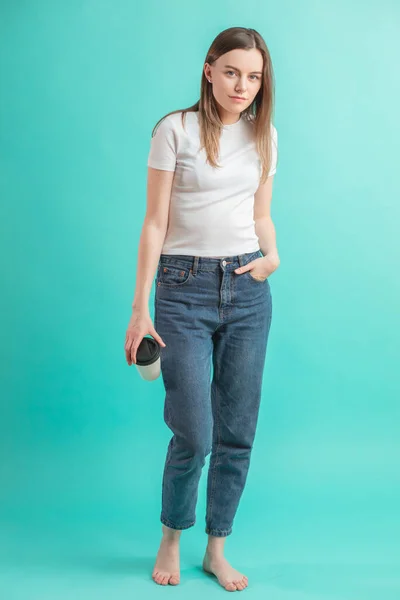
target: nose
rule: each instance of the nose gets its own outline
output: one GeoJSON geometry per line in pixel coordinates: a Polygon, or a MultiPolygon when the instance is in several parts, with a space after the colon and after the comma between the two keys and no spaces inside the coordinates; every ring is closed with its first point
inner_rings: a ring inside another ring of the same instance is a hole
{"type": "Polygon", "coordinates": [[[237,93],[242,94],[244,93],[246,89],[246,85],[245,81],[247,80],[243,79],[243,82],[241,79],[236,87],[236,89],[237,93]]]}

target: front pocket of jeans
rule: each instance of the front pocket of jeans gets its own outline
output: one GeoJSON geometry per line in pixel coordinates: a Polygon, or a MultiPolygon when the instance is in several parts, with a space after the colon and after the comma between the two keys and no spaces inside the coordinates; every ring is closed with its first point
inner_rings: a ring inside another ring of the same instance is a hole
{"type": "Polygon", "coordinates": [[[163,286],[170,287],[174,287],[181,286],[185,284],[189,281],[192,276],[192,270],[187,267],[184,268],[179,266],[167,265],[161,265],[159,270],[158,283],[163,286]]]}
{"type": "Polygon", "coordinates": [[[250,271],[246,271],[245,274],[246,275],[250,278],[253,282],[261,284],[266,282],[268,278],[262,279],[264,280],[259,280],[255,278],[252,276],[250,271]]]}

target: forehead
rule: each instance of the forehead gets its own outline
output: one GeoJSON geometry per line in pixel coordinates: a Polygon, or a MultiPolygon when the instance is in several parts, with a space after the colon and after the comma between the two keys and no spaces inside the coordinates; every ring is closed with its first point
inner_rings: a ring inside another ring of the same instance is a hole
{"type": "Polygon", "coordinates": [[[229,68],[233,67],[242,72],[262,72],[263,66],[263,58],[261,52],[257,49],[253,48],[249,50],[235,49],[230,51],[222,55],[217,59],[216,63],[220,68],[224,68],[229,64],[229,68]]]}

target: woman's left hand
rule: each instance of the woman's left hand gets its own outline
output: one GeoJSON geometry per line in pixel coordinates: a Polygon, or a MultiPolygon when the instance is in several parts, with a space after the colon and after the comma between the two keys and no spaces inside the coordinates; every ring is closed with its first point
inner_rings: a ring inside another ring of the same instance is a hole
{"type": "Polygon", "coordinates": [[[235,269],[234,273],[241,274],[247,271],[251,271],[251,276],[255,279],[260,281],[264,281],[268,277],[278,268],[279,264],[279,259],[278,261],[275,256],[274,258],[267,255],[260,257],[237,269],[235,269]]]}

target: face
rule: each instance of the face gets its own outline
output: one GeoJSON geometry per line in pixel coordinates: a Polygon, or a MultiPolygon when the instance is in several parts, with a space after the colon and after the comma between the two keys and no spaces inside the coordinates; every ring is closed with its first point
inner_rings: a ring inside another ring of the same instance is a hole
{"type": "Polygon", "coordinates": [[[223,121],[231,119],[237,120],[241,112],[251,104],[261,87],[262,80],[263,60],[261,52],[257,49],[253,48],[249,50],[235,49],[222,55],[216,60],[212,66],[205,62],[204,69],[206,78],[212,82],[207,85],[212,85],[213,94],[217,103],[220,113],[221,118],[223,121]],[[233,100],[234,95],[245,99],[243,100],[233,100]]]}

